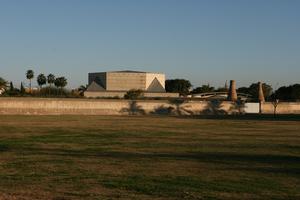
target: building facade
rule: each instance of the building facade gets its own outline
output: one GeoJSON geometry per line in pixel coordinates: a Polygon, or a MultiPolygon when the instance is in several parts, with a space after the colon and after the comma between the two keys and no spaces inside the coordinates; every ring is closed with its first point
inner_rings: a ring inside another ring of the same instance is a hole
{"type": "Polygon", "coordinates": [[[110,72],[89,73],[88,77],[89,85],[86,92],[85,91],[85,96],[90,97],[123,97],[126,92],[132,89],[136,89],[144,91],[144,96],[153,97],[169,97],[180,96],[176,93],[166,93],[165,88],[165,74],[160,73],[156,73],[135,71],[114,71],[110,72]]]}

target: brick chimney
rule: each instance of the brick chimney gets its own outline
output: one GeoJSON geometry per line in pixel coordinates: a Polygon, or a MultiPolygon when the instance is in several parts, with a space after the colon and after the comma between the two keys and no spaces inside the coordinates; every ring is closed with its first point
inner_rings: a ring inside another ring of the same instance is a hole
{"type": "Polygon", "coordinates": [[[265,102],[265,99],[263,91],[263,86],[261,85],[264,85],[260,82],[258,82],[258,98],[259,102],[265,102]]]}
{"type": "Polygon", "coordinates": [[[235,80],[230,80],[230,86],[228,94],[228,100],[233,101],[237,101],[237,95],[236,88],[236,84],[235,80]]]}

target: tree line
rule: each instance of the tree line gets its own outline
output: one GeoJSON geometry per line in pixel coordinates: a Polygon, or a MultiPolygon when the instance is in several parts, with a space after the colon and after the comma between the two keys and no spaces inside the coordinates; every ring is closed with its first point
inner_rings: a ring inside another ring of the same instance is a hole
{"type": "MultiPolygon", "coordinates": [[[[64,89],[68,83],[66,77],[56,77],[51,73],[46,76],[43,74],[39,74],[36,78],[37,83],[39,87],[39,91],[32,91],[32,81],[35,77],[33,70],[27,70],[26,77],[29,81],[29,89],[25,90],[23,83],[21,83],[20,89],[14,87],[12,82],[9,83],[0,77],[0,94],[5,91],[6,94],[11,96],[21,94],[32,95],[37,94],[43,96],[53,96],[64,95],[67,93],[64,89]],[[49,85],[43,88],[47,83],[49,85]]],[[[216,88],[211,86],[208,84],[197,87],[192,89],[192,85],[190,81],[185,79],[170,79],[165,81],[165,86],[166,92],[173,92],[180,93],[180,95],[185,96],[193,94],[205,93],[214,92],[227,92],[228,88],[227,84],[223,87],[216,88]]],[[[263,83],[263,89],[264,95],[266,99],[271,101],[277,99],[285,101],[300,101],[300,84],[296,84],[288,86],[283,86],[274,91],[270,85],[263,83]]],[[[254,83],[247,87],[241,87],[237,88],[237,92],[247,94],[251,96],[251,98],[256,99],[258,98],[258,83],[254,83]]],[[[68,93],[72,96],[83,96],[84,91],[87,89],[87,86],[80,86],[75,93],[73,92],[68,93]]]]}
{"type": "Polygon", "coordinates": [[[33,70],[27,70],[25,74],[26,78],[29,82],[29,88],[25,88],[23,82],[21,82],[20,87],[21,88],[15,88],[13,82],[9,83],[2,78],[0,76],[0,90],[2,90],[5,95],[10,96],[19,96],[17,95],[24,96],[22,95],[29,96],[33,96],[37,95],[46,96],[53,96],[64,95],[67,93],[64,89],[67,85],[68,84],[67,80],[64,76],[58,77],[51,73],[46,76],[42,73],[37,75],[36,80],[38,86],[39,86],[38,90],[33,90],[32,85],[32,81],[35,77],[35,74],[33,70]],[[42,86],[47,85],[46,88],[42,86]]]}
{"type": "MultiPolygon", "coordinates": [[[[39,86],[41,88],[48,83],[50,88],[53,86],[54,83],[55,87],[62,89],[68,84],[67,80],[64,76],[60,77],[54,77],[56,76],[50,73],[47,77],[43,74],[42,73],[38,75],[36,81],[37,79],[37,83],[39,86]]],[[[27,70],[26,74],[26,78],[30,81],[29,88],[30,86],[30,91],[32,91],[32,80],[34,77],[34,71],[32,70],[27,70]]]]}
{"type": "MultiPolygon", "coordinates": [[[[179,95],[185,96],[193,94],[205,93],[214,92],[228,92],[229,89],[227,85],[217,88],[213,87],[208,84],[193,88],[192,90],[192,85],[189,80],[181,79],[173,79],[169,80],[166,80],[165,84],[166,92],[176,92],[181,94],[179,95]]],[[[300,84],[296,84],[288,86],[283,86],[274,91],[270,84],[263,83],[262,88],[263,86],[264,97],[265,95],[266,100],[272,100],[277,99],[287,101],[300,101],[300,84]]],[[[253,83],[247,87],[241,87],[237,88],[237,92],[247,94],[251,96],[251,98],[256,99],[258,98],[258,83],[253,83]]]]}

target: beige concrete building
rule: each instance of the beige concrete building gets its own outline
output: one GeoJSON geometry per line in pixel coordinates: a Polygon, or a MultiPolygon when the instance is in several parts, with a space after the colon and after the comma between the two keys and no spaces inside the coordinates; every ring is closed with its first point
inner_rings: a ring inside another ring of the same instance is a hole
{"type": "Polygon", "coordinates": [[[126,92],[132,89],[138,89],[144,91],[144,97],[177,97],[180,95],[177,93],[166,93],[165,88],[165,74],[160,73],[156,73],[135,71],[113,71],[110,72],[89,73],[89,85],[85,94],[86,97],[118,97],[122,98],[126,92]]]}

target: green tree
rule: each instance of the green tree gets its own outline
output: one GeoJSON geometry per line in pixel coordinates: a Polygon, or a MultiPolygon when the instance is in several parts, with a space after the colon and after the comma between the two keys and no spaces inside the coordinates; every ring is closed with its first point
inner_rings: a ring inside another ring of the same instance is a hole
{"type": "Polygon", "coordinates": [[[288,86],[284,86],[280,87],[273,95],[274,95],[273,99],[274,98],[286,101],[290,100],[293,101],[300,100],[300,84],[295,84],[293,85],[288,86]]]}
{"type": "Polygon", "coordinates": [[[87,86],[81,85],[78,89],[79,94],[82,96],[84,96],[84,92],[87,90],[87,86]]]}
{"type": "Polygon", "coordinates": [[[295,100],[300,100],[300,84],[294,84],[292,87],[292,93],[291,97],[293,97],[290,99],[295,100]]]}
{"type": "Polygon", "coordinates": [[[47,77],[47,81],[50,86],[51,88],[54,83],[55,81],[55,76],[54,75],[50,73],[47,77]]]}
{"type": "Polygon", "coordinates": [[[47,77],[47,81],[49,85],[49,89],[48,87],[49,91],[49,95],[51,95],[52,85],[54,84],[55,80],[55,75],[54,75],[50,73],[47,77]]]}
{"type": "MultiPolygon", "coordinates": [[[[258,90],[259,86],[258,83],[254,83],[249,86],[249,90],[250,96],[251,94],[254,99],[258,99],[258,90]]],[[[267,99],[271,96],[272,92],[272,87],[269,85],[265,83],[262,84],[262,85],[264,96],[267,99]]]]}
{"type": "Polygon", "coordinates": [[[213,87],[212,87],[208,84],[207,85],[203,85],[200,87],[195,88],[191,93],[194,94],[196,94],[199,93],[197,94],[202,93],[212,92],[216,89],[213,87]]]}
{"type": "Polygon", "coordinates": [[[24,94],[25,93],[25,89],[23,83],[24,82],[21,82],[20,91],[21,94],[24,94]]]}
{"type": "Polygon", "coordinates": [[[0,90],[5,90],[7,87],[7,81],[0,77],[0,90]]]}
{"type": "Polygon", "coordinates": [[[32,70],[27,70],[26,74],[26,78],[30,81],[30,94],[32,91],[32,83],[31,85],[32,80],[34,77],[34,71],[32,70]]]}
{"type": "Polygon", "coordinates": [[[241,87],[237,89],[238,94],[239,93],[250,94],[249,92],[249,88],[247,87],[241,87]]]}
{"type": "Polygon", "coordinates": [[[214,90],[216,92],[228,92],[228,88],[224,87],[220,87],[214,90]]]}
{"type": "Polygon", "coordinates": [[[41,89],[42,87],[42,86],[46,84],[47,80],[47,79],[44,74],[39,74],[37,77],[37,82],[40,87],[41,89]]]}
{"type": "Polygon", "coordinates": [[[166,80],[165,83],[165,87],[167,92],[177,92],[181,94],[179,95],[185,95],[189,94],[189,91],[192,86],[189,80],[181,79],[173,79],[169,80],[166,80]]]}
{"type": "MultiPolygon", "coordinates": [[[[237,89],[238,94],[239,93],[250,94],[253,99],[257,99],[258,97],[258,87],[259,87],[258,83],[253,83],[248,87],[242,87],[237,89]]],[[[272,90],[273,90],[271,86],[265,83],[262,84],[264,95],[264,96],[266,99],[270,98],[272,94],[272,90]]]]}
{"type": "Polygon", "coordinates": [[[13,82],[10,82],[10,91],[13,92],[14,90],[13,82]]]}
{"type": "Polygon", "coordinates": [[[54,83],[57,88],[60,88],[61,92],[62,95],[63,89],[67,84],[67,79],[64,77],[59,77],[55,79],[54,83]]]}
{"type": "Polygon", "coordinates": [[[14,96],[19,95],[20,91],[16,88],[14,87],[13,82],[10,82],[9,90],[5,92],[9,95],[12,96],[14,96]]]}

